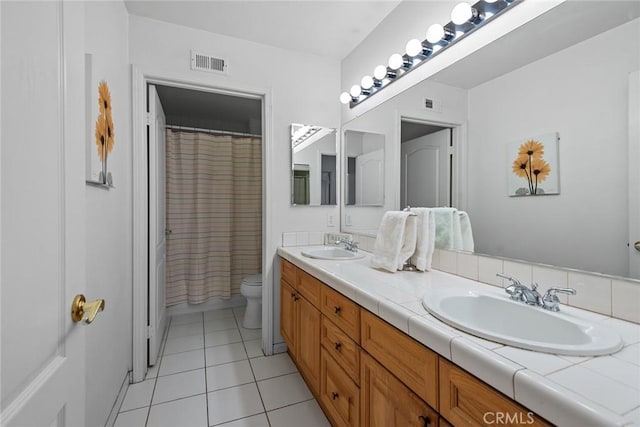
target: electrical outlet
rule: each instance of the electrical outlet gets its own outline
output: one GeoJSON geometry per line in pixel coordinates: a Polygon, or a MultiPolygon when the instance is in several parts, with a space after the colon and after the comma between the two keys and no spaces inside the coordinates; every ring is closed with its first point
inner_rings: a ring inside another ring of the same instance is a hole
{"type": "Polygon", "coordinates": [[[333,227],[335,226],[334,219],[334,215],[332,214],[328,214],[327,219],[327,226],[329,227],[333,227]]]}

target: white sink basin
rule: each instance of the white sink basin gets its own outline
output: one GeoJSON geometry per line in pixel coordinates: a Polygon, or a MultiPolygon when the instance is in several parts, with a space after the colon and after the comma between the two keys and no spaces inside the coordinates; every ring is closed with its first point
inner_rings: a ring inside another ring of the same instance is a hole
{"type": "Polygon", "coordinates": [[[503,296],[466,290],[443,289],[432,292],[424,296],[422,304],[430,313],[447,324],[476,336],[516,347],[548,353],[581,356],[590,356],[610,354],[622,348],[623,342],[617,333],[603,326],[560,313],[556,313],[510,300],[507,295],[503,296]]]}
{"type": "Polygon", "coordinates": [[[355,252],[348,251],[340,247],[328,246],[320,246],[316,247],[312,247],[302,250],[302,255],[311,258],[327,260],[351,260],[364,258],[366,254],[359,252],[355,252]]]}

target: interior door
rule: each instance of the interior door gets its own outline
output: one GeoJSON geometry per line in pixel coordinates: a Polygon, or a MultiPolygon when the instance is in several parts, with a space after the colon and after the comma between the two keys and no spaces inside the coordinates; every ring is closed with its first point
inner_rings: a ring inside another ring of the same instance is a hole
{"type": "Polygon", "coordinates": [[[157,362],[163,332],[166,324],[165,294],[166,288],[166,235],[171,231],[166,229],[166,218],[165,155],[165,126],[166,122],[165,115],[154,85],[148,85],[149,125],[149,142],[148,146],[149,154],[149,293],[149,329],[148,352],[148,363],[151,367],[157,362]]]}
{"type": "Polygon", "coordinates": [[[628,158],[629,164],[629,198],[629,269],[630,277],[640,279],[640,202],[638,196],[640,192],[640,154],[640,71],[635,71],[629,75],[629,154],[628,158]]]}
{"type": "Polygon", "coordinates": [[[383,205],[384,201],[384,149],[377,150],[362,154],[357,156],[355,165],[356,169],[356,204],[363,205],[383,205]]]}
{"type": "Polygon", "coordinates": [[[401,207],[411,206],[416,207],[435,207],[450,206],[450,156],[449,152],[451,137],[451,129],[445,129],[401,144],[401,207]]]}
{"type": "Polygon", "coordinates": [[[85,192],[84,150],[86,139],[84,121],[83,84],[73,84],[73,79],[82,78],[83,50],[77,46],[83,34],[83,11],[78,5],[60,1],[37,2],[0,2],[1,54],[2,70],[0,90],[1,106],[0,207],[0,265],[2,289],[1,310],[1,397],[0,426],[52,426],[85,425],[85,335],[87,328],[71,320],[70,309],[74,296],[82,292],[85,283],[85,192]]]}

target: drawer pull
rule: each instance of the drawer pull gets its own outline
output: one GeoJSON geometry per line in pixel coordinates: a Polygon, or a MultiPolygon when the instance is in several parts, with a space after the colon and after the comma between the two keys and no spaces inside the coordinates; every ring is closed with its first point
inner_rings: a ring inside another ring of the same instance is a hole
{"type": "Polygon", "coordinates": [[[334,308],[334,312],[335,314],[339,314],[341,310],[342,309],[338,306],[335,306],[334,308]]]}
{"type": "Polygon", "coordinates": [[[422,415],[418,418],[423,422],[424,427],[426,427],[430,426],[430,419],[427,417],[422,415]]]}
{"type": "Polygon", "coordinates": [[[332,399],[334,400],[338,399],[339,395],[337,392],[332,392],[332,399]]]}
{"type": "Polygon", "coordinates": [[[340,342],[336,342],[334,345],[335,349],[339,351],[341,350],[342,344],[340,342]]]}

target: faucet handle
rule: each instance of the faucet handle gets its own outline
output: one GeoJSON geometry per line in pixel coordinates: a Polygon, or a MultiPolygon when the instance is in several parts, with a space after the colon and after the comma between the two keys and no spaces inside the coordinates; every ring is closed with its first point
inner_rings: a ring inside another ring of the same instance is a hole
{"type": "Polygon", "coordinates": [[[542,307],[545,309],[550,310],[555,312],[559,311],[559,304],[560,302],[557,296],[558,293],[573,295],[577,293],[575,289],[569,288],[562,288],[550,287],[545,293],[542,298],[542,307]]]}
{"type": "Polygon", "coordinates": [[[575,289],[571,288],[560,288],[552,287],[546,290],[543,298],[549,298],[556,297],[557,293],[565,294],[570,295],[576,295],[577,291],[575,289]]]}
{"type": "Polygon", "coordinates": [[[504,279],[508,280],[512,285],[521,286],[521,284],[519,280],[511,276],[500,273],[496,273],[496,276],[504,279]]]}

